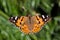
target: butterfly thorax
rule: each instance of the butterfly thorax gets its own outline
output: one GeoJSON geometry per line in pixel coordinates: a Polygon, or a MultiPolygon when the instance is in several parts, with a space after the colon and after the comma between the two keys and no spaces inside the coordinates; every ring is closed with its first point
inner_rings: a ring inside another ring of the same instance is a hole
{"type": "Polygon", "coordinates": [[[33,29],[33,25],[31,17],[32,18],[31,14],[30,16],[29,14],[27,20],[26,24],[28,25],[28,29],[31,30],[33,29]]]}

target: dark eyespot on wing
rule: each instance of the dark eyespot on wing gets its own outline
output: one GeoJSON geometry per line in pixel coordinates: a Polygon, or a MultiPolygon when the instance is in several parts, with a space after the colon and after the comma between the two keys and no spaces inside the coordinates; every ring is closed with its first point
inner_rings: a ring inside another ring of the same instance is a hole
{"type": "Polygon", "coordinates": [[[23,21],[23,18],[25,17],[22,17],[21,21],[23,21]]]}
{"type": "Polygon", "coordinates": [[[38,24],[40,24],[39,18],[38,17],[40,16],[36,16],[37,21],[38,19],[38,24]]]}
{"type": "Polygon", "coordinates": [[[36,19],[39,20],[37,17],[36,15],[36,19]]]}
{"type": "Polygon", "coordinates": [[[40,24],[40,20],[39,23],[37,24],[40,24]]]}
{"type": "Polygon", "coordinates": [[[20,23],[21,25],[21,22],[20,23]]]}

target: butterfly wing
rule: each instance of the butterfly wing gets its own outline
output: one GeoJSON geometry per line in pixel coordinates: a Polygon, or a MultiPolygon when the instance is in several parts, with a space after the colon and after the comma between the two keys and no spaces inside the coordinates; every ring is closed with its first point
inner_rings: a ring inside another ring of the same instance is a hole
{"type": "Polygon", "coordinates": [[[39,32],[44,24],[44,22],[42,18],[38,16],[34,16],[32,17],[33,23],[33,27],[32,32],[35,33],[39,32]]]}
{"type": "Polygon", "coordinates": [[[20,19],[19,17],[16,23],[16,24],[21,30],[23,32],[27,34],[31,31],[28,29],[28,17],[24,16],[21,16],[20,19]]]}

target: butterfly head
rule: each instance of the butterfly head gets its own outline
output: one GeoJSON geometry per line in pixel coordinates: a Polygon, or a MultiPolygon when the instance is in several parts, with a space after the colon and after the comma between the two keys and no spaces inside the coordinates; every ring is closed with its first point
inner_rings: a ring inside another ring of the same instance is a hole
{"type": "Polygon", "coordinates": [[[46,15],[42,15],[43,21],[47,22],[48,20],[49,22],[50,16],[46,15]]]}
{"type": "Polygon", "coordinates": [[[10,19],[10,22],[15,23],[18,18],[17,16],[15,17],[10,17],[9,21],[10,19]]]}

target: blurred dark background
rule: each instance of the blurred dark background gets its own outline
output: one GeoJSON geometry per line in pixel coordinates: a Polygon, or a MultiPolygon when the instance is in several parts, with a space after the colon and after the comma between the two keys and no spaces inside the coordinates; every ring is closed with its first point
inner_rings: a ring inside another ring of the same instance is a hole
{"type": "Polygon", "coordinates": [[[60,0],[0,0],[0,40],[60,40],[60,0]],[[37,13],[41,14],[42,16],[42,14],[46,15],[50,15],[51,17],[51,21],[50,21],[45,25],[44,26],[41,31],[35,34],[30,34],[30,35],[22,33],[21,30],[17,29],[19,28],[15,28],[17,27],[10,22],[9,21],[8,19],[12,16],[26,16],[29,12],[32,16],[33,15],[37,13]]]}

